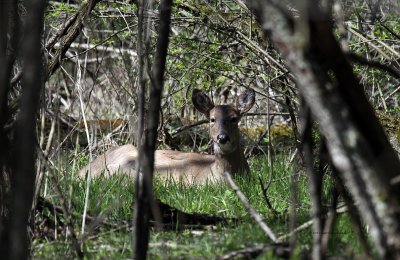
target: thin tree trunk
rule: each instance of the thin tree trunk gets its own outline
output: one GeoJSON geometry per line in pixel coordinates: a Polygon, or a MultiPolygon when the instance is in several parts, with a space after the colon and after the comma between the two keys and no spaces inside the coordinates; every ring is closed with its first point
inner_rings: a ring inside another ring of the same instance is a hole
{"type": "Polygon", "coordinates": [[[312,138],[312,122],[310,110],[302,98],[301,117],[302,122],[301,141],[302,153],[303,153],[306,166],[309,178],[309,187],[312,204],[311,214],[313,222],[312,232],[313,238],[313,247],[312,258],[315,260],[319,260],[323,257],[321,249],[323,220],[322,217],[322,211],[321,190],[322,180],[316,171],[314,167],[313,148],[314,146],[312,138]]]}
{"type": "Polygon", "coordinates": [[[156,51],[152,69],[149,109],[149,115],[147,121],[146,133],[143,145],[139,147],[139,159],[142,172],[142,176],[137,179],[139,192],[138,191],[135,206],[135,235],[135,240],[134,250],[136,259],[145,259],[147,255],[149,236],[149,231],[150,207],[155,205],[154,200],[152,187],[154,164],[154,154],[157,135],[157,130],[161,105],[162,92],[169,38],[171,9],[172,7],[172,0],[163,0],[160,5],[160,22],[158,30],[158,37],[156,51]]]}
{"type": "MultiPolygon", "coordinates": [[[[145,104],[145,92],[147,80],[147,76],[145,68],[147,67],[146,57],[148,54],[146,46],[149,37],[147,27],[146,18],[144,14],[149,4],[147,0],[141,0],[138,5],[138,29],[137,48],[138,58],[137,71],[138,75],[137,77],[138,117],[136,137],[136,144],[141,150],[142,144],[142,138],[144,130],[145,104]]],[[[136,174],[136,187],[134,211],[133,226],[133,245],[132,243],[135,259],[145,259],[147,255],[148,239],[148,227],[144,225],[147,223],[149,218],[146,197],[144,190],[141,171],[142,165],[141,157],[136,162],[135,168],[136,174]]]]}
{"type": "Polygon", "coordinates": [[[9,180],[10,174],[9,156],[10,142],[5,131],[5,126],[9,117],[8,98],[10,87],[10,80],[12,68],[15,60],[16,52],[19,49],[17,45],[19,33],[19,29],[17,7],[17,1],[9,0],[0,1],[0,82],[0,244],[4,244],[2,242],[5,238],[3,231],[6,224],[4,223],[9,205],[9,197],[8,199],[10,185],[9,180]]]}
{"type": "Polygon", "coordinates": [[[302,1],[306,8],[299,8],[300,19],[293,19],[286,7],[274,1],[246,1],[258,18],[264,31],[273,42],[282,55],[291,71],[296,77],[300,93],[310,108],[315,119],[318,123],[322,134],[325,138],[328,150],[334,165],[342,175],[347,187],[357,203],[360,213],[371,229],[371,236],[381,258],[388,259],[400,258],[400,195],[399,190],[400,184],[391,184],[391,180],[400,174],[400,162],[395,152],[388,141],[378,120],[350,66],[333,35],[332,22],[326,19],[327,15],[322,13],[318,6],[308,1],[302,1]]]}
{"type": "Polygon", "coordinates": [[[7,151],[9,151],[9,141],[4,130],[5,123],[8,117],[7,100],[10,87],[10,81],[9,83],[12,68],[14,61],[15,53],[12,48],[16,46],[15,44],[18,33],[17,16],[17,1],[8,0],[0,1],[0,81],[0,246],[5,238],[4,229],[5,225],[4,221],[8,210],[9,179],[9,165],[7,165],[7,151]]]}
{"type": "Polygon", "coordinates": [[[43,85],[42,62],[42,52],[41,39],[43,26],[45,1],[41,0],[32,0],[27,3],[27,13],[24,30],[24,42],[22,55],[24,75],[22,85],[21,109],[17,121],[15,132],[15,143],[12,166],[13,170],[11,177],[11,195],[10,214],[8,220],[8,225],[4,228],[8,229],[6,233],[8,235],[4,245],[5,246],[4,255],[5,259],[27,259],[29,255],[28,221],[30,211],[32,203],[35,178],[35,152],[36,142],[35,133],[36,113],[39,106],[40,91],[43,85]]]}
{"type": "MultiPolygon", "coordinates": [[[[13,79],[15,83],[23,76],[22,95],[17,97],[10,102],[8,94],[13,85],[10,81],[11,72],[14,65],[15,57],[20,56],[18,42],[19,32],[18,1],[0,1],[0,68],[0,125],[0,194],[1,198],[0,207],[1,218],[0,229],[0,255],[4,256],[16,253],[16,249],[9,247],[21,242],[18,249],[23,255],[26,241],[19,241],[22,237],[22,230],[26,230],[26,225],[20,225],[26,216],[25,206],[31,203],[31,190],[33,186],[31,180],[34,176],[25,177],[20,174],[31,174],[36,136],[34,134],[34,130],[40,90],[43,84],[58,67],[62,57],[81,31],[83,23],[90,12],[100,0],[92,0],[84,2],[71,23],[59,35],[60,47],[48,64],[47,70],[42,74],[42,55],[40,42],[43,25],[43,13],[45,1],[26,1],[28,14],[25,23],[22,60],[25,67],[13,79]],[[19,108],[18,121],[14,128],[5,129],[5,125],[10,123],[19,108]],[[4,217],[10,210],[12,215],[5,218],[4,217]],[[11,224],[19,227],[14,231],[11,224]],[[13,148],[16,148],[15,153],[9,153],[13,148]],[[12,184],[12,195],[8,193],[12,184]],[[19,218],[14,218],[15,213],[19,218]],[[12,233],[6,233],[12,230],[12,233]],[[14,136],[9,132],[13,132],[14,136]]],[[[53,43],[48,46],[53,47],[53,43]]]]}

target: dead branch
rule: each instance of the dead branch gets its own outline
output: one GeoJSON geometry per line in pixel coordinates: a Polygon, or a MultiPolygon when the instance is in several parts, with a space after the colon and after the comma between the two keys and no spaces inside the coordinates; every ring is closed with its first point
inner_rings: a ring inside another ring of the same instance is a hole
{"type": "Polygon", "coordinates": [[[285,234],[277,238],[278,241],[283,241],[297,233],[306,229],[313,225],[314,220],[309,220],[291,231],[287,234],[285,234]]]}
{"type": "Polygon", "coordinates": [[[331,166],[333,171],[333,176],[335,179],[335,183],[338,190],[342,196],[344,200],[346,207],[347,207],[349,216],[352,223],[353,228],[360,241],[362,247],[365,253],[369,259],[372,259],[372,250],[369,244],[368,239],[366,235],[363,231],[363,226],[362,221],[353,200],[348,192],[344,186],[343,181],[335,167],[331,166]]]}
{"type": "Polygon", "coordinates": [[[398,79],[400,79],[400,71],[394,66],[384,64],[379,61],[375,60],[368,59],[354,53],[349,53],[347,56],[352,60],[362,65],[366,65],[367,66],[376,68],[387,72],[394,77],[398,79]]]}
{"type": "Polygon", "coordinates": [[[332,232],[337,216],[336,208],[337,208],[339,194],[335,186],[332,190],[332,203],[328,213],[325,219],[325,221],[322,234],[321,243],[321,254],[324,258],[327,254],[328,250],[328,246],[329,240],[332,234],[332,232]]]}
{"type": "MultiPolygon", "coordinates": [[[[289,238],[295,234],[308,228],[313,225],[314,220],[312,219],[308,221],[307,221],[288,233],[288,234],[281,235],[281,236],[277,238],[277,241],[280,242],[285,240],[289,238]]],[[[343,205],[338,205],[336,209],[336,214],[340,214],[344,213],[348,211],[348,207],[343,205]]],[[[354,208],[354,205],[353,206],[354,208]]]]}
{"type": "Polygon", "coordinates": [[[201,120],[197,122],[189,125],[185,125],[174,129],[171,133],[173,137],[174,137],[180,133],[182,132],[198,126],[209,122],[208,120],[201,120]]]}
{"type": "MultiPolygon", "coordinates": [[[[231,223],[235,223],[239,220],[236,218],[228,218],[198,213],[187,213],[171,206],[156,198],[155,203],[160,210],[161,219],[163,225],[169,225],[174,228],[179,227],[185,227],[188,225],[202,225],[202,226],[206,225],[227,224],[231,223]]],[[[152,219],[155,220],[154,216],[152,214],[152,219]]]]}
{"type": "Polygon", "coordinates": [[[91,0],[89,1],[84,1],[81,6],[77,12],[76,18],[71,18],[71,23],[67,23],[63,30],[63,36],[59,37],[60,47],[56,51],[52,59],[48,60],[47,68],[45,76],[45,81],[49,78],[59,66],[62,58],[72,43],[80,33],[84,22],[87,18],[95,6],[101,0],[91,0]]]}
{"type": "MultiPolygon", "coordinates": [[[[238,218],[226,218],[221,216],[217,216],[199,213],[188,213],[171,206],[158,199],[155,199],[155,203],[160,209],[161,222],[163,229],[169,230],[198,229],[204,229],[208,226],[213,226],[222,224],[227,225],[238,223],[238,218]]],[[[106,218],[102,216],[94,216],[86,215],[85,217],[87,222],[91,224],[91,230],[94,230],[100,227],[105,228],[121,228],[122,226],[131,227],[131,223],[127,223],[126,221],[119,221],[115,223],[108,222],[106,218]]],[[[42,197],[39,196],[36,211],[41,212],[46,208],[58,215],[63,215],[67,222],[67,224],[60,222],[60,225],[65,225],[69,228],[69,220],[65,218],[65,211],[62,206],[57,205],[42,197]]],[[[151,212],[149,212],[150,216],[150,223],[152,226],[156,226],[155,222],[156,220],[151,212]]],[[[82,218],[81,214],[72,213],[71,217],[82,218]]],[[[82,239],[83,240],[91,235],[91,232],[87,232],[82,239]]]]}
{"type": "Polygon", "coordinates": [[[277,213],[277,212],[273,207],[268,197],[268,190],[272,182],[272,174],[270,174],[268,182],[266,188],[263,181],[259,175],[258,178],[261,188],[264,199],[268,207],[271,211],[272,213],[276,215],[277,213]]]}
{"type": "Polygon", "coordinates": [[[224,176],[228,183],[233,190],[241,201],[247,211],[250,215],[256,222],[264,232],[273,242],[277,242],[277,240],[276,236],[263,220],[263,219],[259,213],[251,206],[247,198],[241,191],[237,185],[236,185],[231,176],[230,173],[226,172],[225,171],[224,176]]]}

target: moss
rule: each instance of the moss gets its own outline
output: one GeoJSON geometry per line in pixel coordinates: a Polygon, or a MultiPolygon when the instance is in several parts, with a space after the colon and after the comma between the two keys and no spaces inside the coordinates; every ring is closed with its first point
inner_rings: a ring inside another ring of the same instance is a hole
{"type": "MultiPolygon", "coordinates": [[[[282,139],[290,138],[293,136],[293,132],[292,128],[288,125],[284,123],[279,123],[272,125],[270,128],[271,133],[270,133],[272,141],[278,141],[282,139]]],[[[250,128],[241,128],[242,133],[244,134],[251,139],[255,140],[267,129],[267,125],[263,125],[259,126],[250,128]]],[[[265,141],[268,142],[268,134],[265,141]]]]}
{"type": "Polygon", "coordinates": [[[399,153],[400,153],[400,115],[398,114],[392,114],[379,111],[378,110],[377,115],[394,149],[399,153]]]}

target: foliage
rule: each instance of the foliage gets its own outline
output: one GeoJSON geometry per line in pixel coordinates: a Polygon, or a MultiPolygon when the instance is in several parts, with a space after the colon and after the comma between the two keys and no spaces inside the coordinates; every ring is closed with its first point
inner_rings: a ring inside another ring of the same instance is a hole
{"type": "MultiPolygon", "coordinates": [[[[186,187],[176,183],[163,183],[155,181],[155,193],[163,202],[189,213],[200,213],[238,219],[212,226],[195,226],[185,229],[178,228],[162,232],[152,229],[149,257],[153,259],[166,258],[170,259],[194,257],[205,258],[212,258],[225,253],[268,241],[263,233],[252,220],[233,191],[225,185],[211,185],[186,187]]],[[[88,258],[100,259],[105,257],[109,259],[129,258],[132,254],[131,239],[131,230],[128,225],[132,218],[132,208],[134,189],[135,185],[131,178],[121,175],[107,179],[100,177],[92,181],[90,191],[89,216],[102,216],[106,223],[95,229],[94,233],[85,240],[84,249],[88,258]]],[[[268,195],[277,214],[272,213],[262,198],[262,192],[257,176],[250,179],[236,179],[237,183],[249,199],[252,206],[264,217],[266,222],[277,234],[282,235],[288,233],[290,198],[290,175],[293,169],[288,165],[288,156],[279,156],[274,163],[274,173],[268,195]]],[[[72,257],[74,253],[69,241],[62,231],[56,239],[46,240],[43,236],[32,240],[33,258],[47,258],[72,257]]],[[[346,254],[337,247],[332,245],[330,251],[332,255],[359,255],[361,251],[348,217],[344,214],[339,216],[339,224],[334,233],[334,243],[345,248],[346,254]]],[[[310,203],[307,178],[303,174],[298,178],[299,192],[299,200],[296,209],[298,216],[298,226],[310,219],[309,213],[310,203]]],[[[71,198],[74,211],[74,220],[76,230],[80,229],[81,220],[80,215],[84,206],[84,187],[87,183],[82,179],[69,180],[73,190],[71,198]]],[[[264,157],[257,157],[251,161],[251,167],[254,173],[259,173],[265,183],[268,179],[268,164],[264,157]]],[[[298,234],[300,251],[305,250],[312,241],[311,230],[307,229],[298,234]]],[[[328,184],[324,190],[325,197],[329,197],[330,189],[328,184]]],[[[58,206],[59,202],[55,196],[54,204],[58,206]]],[[[47,212],[50,217],[55,213],[47,212]]],[[[49,195],[55,192],[49,190],[49,195]]],[[[332,182],[327,179],[326,183],[332,182]]]]}
{"type": "MultiPolygon", "coordinates": [[[[100,154],[106,148],[128,142],[135,131],[130,116],[137,114],[136,77],[137,6],[131,1],[101,1],[79,38],[74,42],[60,68],[46,84],[40,121],[57,121],[57,139],[48,157],[51,172],[57,172],[57,182],[49,186],[49,178],[40,193],[56,205],[61,205],[61,196],[67,197],[67,205],[72,210],[75,229],[80,230],[81,216],[84,208],[87,181],[71,179],[71,165],[76,164],[75,171],[89,160],[84,156],[75,156],[66,163],[69,167],[59,166],[73,153],[71,147],[82,143],[89,147],[76,148],[78,152],[100,154]],[[117,127],[105,128],[98,125],[99,119],[122,121],[117,127]],[[82,121],[84,115],[90,121],[87,134],[82,121]],[[56,190],[56,184],[61,187],[61,195],[56,190]]],[[[241,7],[234,1],[175,1],[172,19],[163,104],[163,124],[171,132],[177,127],[192,123],[200,118],[191,109],[190,93],[194,87],[209,91],[216,103],[220,101],[220,92],[229,88],[229,102],[233,102],[238,92],[249,86],[257,91],[257,106],[251,111],[255,116],[243,118],[242,131],[254,141],[270,126],[271,141],[268,136],[262,141],[276,147],[275,141],[293,139],[292,122],[287,115],[289,110],[285,98],[290,99],[296,118],[299,103],[296,84],[277,53],[263,36],[256,20],[247,9],[241,7]],[[267,111],[275,114],[279,121],[265,115],[267,111]],[[170,117],[179,117],[179,122],[168,121],[170,117]]],[[[187,211],[239,218],[239,222],[208,227],[204,230],[190,229],[159,232],[153,229],[150,255],[154,259],[165,253],[169,258],[212,257],[258,243],[269,242],[248,215],[234,193],[226,186],[183,187],[170,182],[165,186],[157,182],[155,188],[156,196],[172,206],[187,211]]],[[[84,248],[88,258],[127,258],[131,256],[131,231],[127,224],[131,221],[135,182],[125,176],[92,179],[89,195],[89,216],[103,216],[111,226],[103,226],[87,238],[84,248]]],[[[383,6],[375,20],[367,2],[342,1],[343,24],[334,16],[338,31],[336,37],[344,42],[344,49],[369,61],[375,61],[395,71],[400,71],[398,60],[399,52],[400,19],[388,5],[383,6]],[[345,32],[339,33],[341,25],[345,32]]],[[[294,171],[290,153],[277,153],[273,159],[273,174],[268,196],[278,215],[272,214],[265,203],[258,179],[236,181],[254,206],[279,235],[289,232],[289,211],[291,204],[291,191],[290,176],[294,171]]],[[[398,77],[381,67],[353,60],[353,69],[359,78],[372,105],[376,109],[383,125],[391,136],[400,144],[400,133],[398,119],[400,94],[398,77]]],[[[337,220],[328,250],[332,256],[360,256],[361,250],[347,214],[341,214],[337,220]]],[[[40,233],[32,242],[33,257],[38,258],[50,258],[74,256],[69,237],[62,233],[50,239],[40,233]]],[[[52,2],[47,10],[45,41],[58,33],[68,20],[78,9],[78,5],[52,2]]],[[[307,177],[303,171],[296,171],[299,184],[298,204],[296,208],[299,224],[309,220],[310,200],[307,177]]],[[[181,150],[206,150],[208,142],[203,140],[207,130],[196,128],[185,137],[183,133],[175,138],[181,150]]],[[[268,184],[270,169],[266,158],[251,158],[251,171],[259,175],[268,184]]],[[[150,38],[147,44],[149,58],[154,54],[154,35],[158,24],[157,11],[150,12],[150,38]]],[[[298,255],[311,245],[311,233],[309,229],[299,233],[298,255]]],[[[333,179],[328,175],[324,178],[323,201],[330,204],[333,179]]],[[[39,127],[38,139],[43,151],[50,132],[48,125],[39,127]]],[[[317,144],[321,141],[317,124],[313,128],[313,139],[317,144]]],[[[57,46],[46,50],[51,57],[57,50],[57,46]]],[[[62,215],[48,217],[55,222],[62,215]]],[[[37,220],[43,220],[46,216],[39,216],[37,220]]],[[[289,145],[295,149],[293,141],[289,145]]],[[[44,215],[55,214],[48,211],[44,215]]]]}

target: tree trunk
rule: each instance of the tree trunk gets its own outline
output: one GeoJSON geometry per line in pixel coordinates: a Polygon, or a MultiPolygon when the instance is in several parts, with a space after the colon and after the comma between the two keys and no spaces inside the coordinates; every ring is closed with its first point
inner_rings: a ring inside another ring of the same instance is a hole
{"type": "MultiPolygon", "coordinates": [[[[141,168],[141,176],[137,180],[137,195],[135,205],[135,217],[134,222],[135,230],[134,239],[135,243],[134,245],[135,259],[146,259],[149,239],[149,231],[150,207],[152,208],[153,214],[157,217],[154,200],[152,187],[154,164],[154,155],[161,104],[163,86],[163,82],[168,46],[169,40],[170,20],[172,5],[172,0],[163,0],[160,5],[160,21],[158,29],[158,36],[155,56],[152,68],[149,110],[147,121],[147,125],[143,144],[139,148],[139,164],[141,168]]],[[[138,146],[140,140],[138,137],[138,146]]]]}
{"type": "Polygon", "coordinates": [[[350,66],[333,35],[332,28],[332,21],[326,18],[329,14],[323,14],[318,6],[307,1],[296,2],[299,12],[299,18],[294,19],[286,8],[270,1],[246,1],[258,18],[265,33],[270,38],[285,60],[287,65],[296,77],[300,93],[305,100],[320,128],[322,134],[326,140],[327,147],[334,165],[339,171],[356,202],[359,210],[366,223],[370,226],[372,238],[381,258],[400,258],[400,201],[399,184],[391,184],[391,180],[400,174],[400,162],[394,150],[390,145],[378,120],[350,66]]]}
{"type": "Polygon", "coordinates": [[[42,62],[42,50],[41,41],[44,17],[45,0],[32,0],[27,3],[27,14],[24,29],[24,42],[22,55],[24,75],[22,85],[22,93],[20,111],[15,128],[14,146],[12,156],[11,195],[10,210],[5,229],[5,241],[2,241],[2,252],[5,259],[27,259],[29,255],[28,223],[29,215],[32,203],[35,178],[35,156],[36,140],[35,135],[36,113],[38,109],[41,89],[43,85],[42,62]]]}

